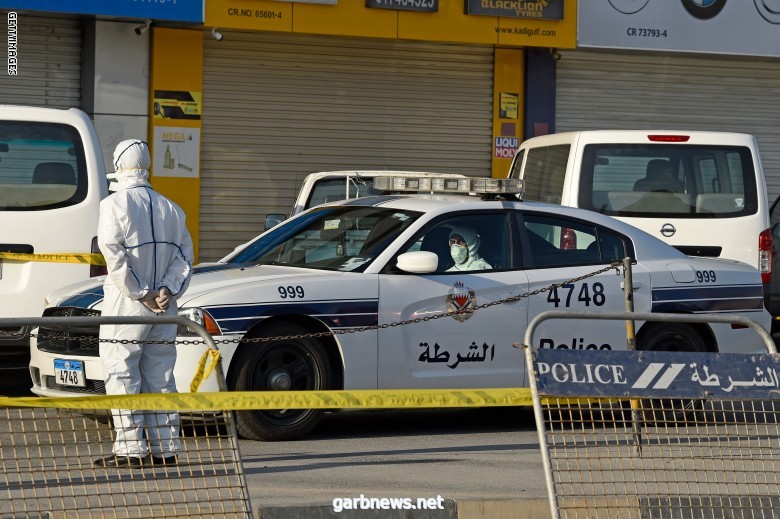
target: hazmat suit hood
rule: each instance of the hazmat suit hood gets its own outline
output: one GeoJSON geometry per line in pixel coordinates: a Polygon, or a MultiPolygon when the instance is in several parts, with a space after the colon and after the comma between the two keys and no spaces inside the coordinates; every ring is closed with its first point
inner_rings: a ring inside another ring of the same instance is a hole
{"type": "Polygon", "coordinates": [[[148,185],[149,169],[151,165],[151,159],[147,143],[137,139],[131,139],[120,142],[116,147],[113,156],[114,173],[108,175],[109,180],[114,180],[109,187],[110,192],[140,185],[148,185]]]}
{"type": "Polygon", "coordinates": [[[473,228],[466,226],[457,226],[450,231],[450,240],[456,235],[460,236],[466,244],[466,247],[458,244],[450,244],[450,253],[455,264],[446,271],[463,271],[486,270],[491,270],[492,266],[482,258],[477,252],[480,246],[480,237],[473,228]]]}
{"type": "Polygon", "coordinates": [[[461,236],[467,245],[468,253],[468,258],[478,258],[477,250],[479,249],[480,243],[480,237],[471,227],[460,226],[452,229],[450,233],[450,240],[455,235],[461,236]]]}

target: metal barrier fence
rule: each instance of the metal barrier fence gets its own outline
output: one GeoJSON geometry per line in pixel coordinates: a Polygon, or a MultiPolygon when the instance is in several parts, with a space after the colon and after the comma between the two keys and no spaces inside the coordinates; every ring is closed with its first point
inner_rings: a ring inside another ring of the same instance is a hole
{"type": "MultiPolygon", "coordinates": [[[[526,358],[553,518],[777,518],[780,508],[780,360],[770,336],[761,328],[768,354],[728,354],[679,352],[532,350],[526,346],[526,358]]],[[[699,322],[698,316],[619,313],[593,316],[598,319],[672,320],[679,322],[699,322]]],[[[571,313],[551,312],[539,315],[526,332],[526,344],[530,344],[535,325],[548,318],[584,318],[571,313]]],[[[711,321],[747,324],[734,317],[722,316],[711,321]]]]}
{"type": "MultiPolygon", "coordinates": [[[[2,475],[0,479],[0,517],[252,517],[232,412],[190,412],[182,418],[180,441],[181,447],[174,458],[138,458],[137,466],[117,467],[95,466],[95,460],[112,457],[112,445],[116,437],[109,412],[91,409],[9,407],[0,409],[0,450],[2,461],[2,475]]],[[[216,349],[213,340],[202,327],[183,317],[97,317],[24,319],[27,325],[173,324],[190,328],[203,338],[212,350],[216,349]]],[[[120,411],[131,415],[143,412],[145,438],[165,437],[171,427],[164,421],[167,414],[156,405],[149,411],[120,411]]],[[[221,364],[217,358],[216,370],[221,389],[225,389],[221,364]]],[[[175,395],[168,395],[164,405],[175,404],[175,395]]]]}
{"type": "Polygon", "coordinates": [[[139,468],[120,469],[95,467],[93,461],[110,455],[114,436],[111,426],[103,420],[87,417],[78,410],[42,408],[7,408],[0,410],[0,444],[2,448],[2,474],[0,478],[0,517],[247,517],[251,516],[247,492],[241,476],[241,459],[227,425],[229,413],[197,417],[204,420],[184,423],[176,465],[149,463],[139,468]]]}

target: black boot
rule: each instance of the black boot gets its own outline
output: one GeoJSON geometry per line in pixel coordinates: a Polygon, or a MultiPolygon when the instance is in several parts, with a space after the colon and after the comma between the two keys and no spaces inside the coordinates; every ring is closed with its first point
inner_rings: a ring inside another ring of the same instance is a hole
{"type": "Polygon", "coordinates": [[[164,457],[153,455],[150,458],[152,465],[161,466],[173,466],[177,464],[177,459],[176,455],[172,454],[171,455],[164,457]]]}
{"type": "Polygon", "coordinates": [[[123,456],[108,456],[108,457],[96,459],[93,466],[105,468],[139,468],[149,464],[149,460],[148,456],[143,458],[139,457],[123,456]]]}

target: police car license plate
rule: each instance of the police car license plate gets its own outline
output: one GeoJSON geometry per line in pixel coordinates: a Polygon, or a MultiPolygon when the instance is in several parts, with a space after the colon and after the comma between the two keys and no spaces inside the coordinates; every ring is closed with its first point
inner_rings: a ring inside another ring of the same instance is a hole
{"type": "Polygon", "coordinates": [[[66,386],[85,387],[86,383],[84,375],[84,365],[82,361],[67,360],[61,359],[54,359],[54,365],[55,377],[56,383],[66,386]]]}

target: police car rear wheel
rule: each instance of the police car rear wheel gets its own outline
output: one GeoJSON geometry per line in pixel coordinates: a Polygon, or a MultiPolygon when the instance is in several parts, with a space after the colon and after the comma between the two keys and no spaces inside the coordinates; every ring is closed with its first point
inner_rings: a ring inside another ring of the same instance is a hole
{"type": "MultiPolygon", "coordinates": [[[[331,374],[329,362],[321,343],[313,338],[280,339],[270,343],[254,343],[246,345],[238,352],[232,363],[240,367],[232,389],[239,391],[256,391],[321,390],[330,388],[331,374]]],[[[314,409],[280,409],[256,411],[236,411],[236,424],[239,434],[247,439],[271,441],[296,439],[307,434],[316,427],[323,415],[323,411],[314,409]]],[[[268,337],[301,335],[309,332],[305,328],[292,324],[278,324],[264,329],[262,335],[268,337]]]]}
{"type": "Polygon", "coordinates": [[[700,334],[693,327],[680,323],[667,323],[659,324],[651,323],[641,330],[638,339],[638,349],[645,351],[669,351],[706,352],[707,348],[705,343],[700,334]]]}
{"type": "MultiPolygon", "coordinates": [[[[703,338],[695,329],[682,323],[665,323],[661,324],[654,324],[648,329],[643,329],[638,338],[638,349],[646,351],[664,351],[673,352],[677,351],[694,352],[707,352],[707,347],[703,338]]],[[[703,408],[705,401],[698,399],[655,399],[641,401],[643,421],[659,425],[682,424],[695,417],[695,413],[703,408]]]]}

